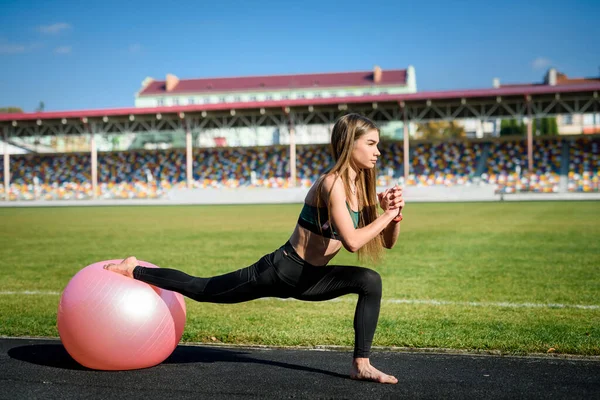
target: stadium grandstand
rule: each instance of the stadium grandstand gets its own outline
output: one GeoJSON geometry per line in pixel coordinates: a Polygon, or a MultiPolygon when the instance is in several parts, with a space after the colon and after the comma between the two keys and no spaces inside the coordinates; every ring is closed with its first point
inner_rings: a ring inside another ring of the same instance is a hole
{"type": "Polygon", "coordinates": [[[327,145],[332,124],[339,115],[355,110],[373,119],[382,127],[379,185],[384,186],[396,181],[406,186],[429,187],[493,185],[498,192],[511,193],[531,192],[544,193],[599,192],[600,100],[600,78],[572,79],[551,68],[542,83],[506,86],[494,79],[492,88],[438,92],[417,92],[415,69],[410,65],[406,70],[383,70],[376,66],[372,71],[228,78],[180,79],[170,73],[163,82],[147,77],[135,97],[135,108],[12,114],[0,115],[0,126],[4,135],[3,149],[4,161],[0,166],[0,197],[9,200],[31,200],[163,198],[173,189],[189,189],[257,187],[274,188],[308,187],[332,162],[327,145]],[[465,133],[459,138],[419,138],[419,126],[437,120],[457,121],[465,133]],[[502,120],[524,121],[526,134],[501,136],[502,120]],[[558,135],[552,136],[534,126],[536,119],[556,117],[558,135]]]}

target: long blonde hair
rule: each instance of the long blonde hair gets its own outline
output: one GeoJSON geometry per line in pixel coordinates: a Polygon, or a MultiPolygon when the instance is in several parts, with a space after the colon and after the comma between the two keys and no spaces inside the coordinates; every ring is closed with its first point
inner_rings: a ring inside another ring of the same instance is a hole
{"type": "MultiPolygon", "coordinates": [[[[351,193],[349,172],[352,165],[352,152],[354,148],[355,141],[371,130],[379,130],[376,124],[367,118],[354,113],[341,116],[336,122],[333,128],[331,137],[330,148],[335,164],[324,176],[335,175],[336,179],[341,178],[345,189],[346,197],[350,199],[351,193]]],[[[374,221],[378,216],[378,201],[376,191],[376,184],[377,172],[376,167],[364,170],[355,167],[357,174],[356,188],[358,201],[358,207],[360,212],[358,227],[363,227],[374,221]]],[[[358,258],[362,261],[367,259],[374,263],[380,260],[383,250],[383,241],[381,233],[358,250],[358,258]]],[[[316,203],[319,208],[323,202],[321,192],[324,178],[317,183],[316,198],[316,203]]],[[[331,217],[331,190],[329,190],[327,203],[328,213],[331,217]]],[[[321,221],[317,221],[321,227],[321,221]]]]}

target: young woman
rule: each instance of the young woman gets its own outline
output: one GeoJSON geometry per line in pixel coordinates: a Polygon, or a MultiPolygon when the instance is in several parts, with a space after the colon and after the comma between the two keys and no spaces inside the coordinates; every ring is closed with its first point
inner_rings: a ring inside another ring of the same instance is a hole
{"type": "Polygon", "coordinates": [[[404,203],[401,188],[395,187],[376,194],[376,165],[378,156],[379,130],[373,122],[357,114],[349,114],[337,119],[332,132],[331,149],[335,163],[334,167],[318,179],[307,195],[295,229],[289,240],[277,250],[264,256],[253,265],[227,274],[208,278],[194,277],[178,270],[163,268],[157,269],[138,266],[136,257],[128,257],[120,264],[106,264],[105,268],[168,290],[173,290],[200,302],[237,303],[264,297],[292,298],[308,301],[322,301],[353,293],[359,296],[354,318],[355,344],[353,361],[350,374],[351,378],[386,383],[397,383],[397,379],[374,368],[369,361],[370,349],[378,320],[382,290],[380,275],[374,270],[355,266],[327,265],[342,247],[351,252],[357,252],[360,259],[378,260],[384,248],[392,248],[398,238],[404,203]],[[384,212],[378,216],[378,202],[384,212]]]}

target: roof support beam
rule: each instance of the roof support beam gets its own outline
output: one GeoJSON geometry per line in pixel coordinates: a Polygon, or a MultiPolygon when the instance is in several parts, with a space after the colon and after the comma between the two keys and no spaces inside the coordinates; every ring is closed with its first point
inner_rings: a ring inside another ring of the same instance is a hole
{"type": "Polygon", "coordinates": [[[527,144],[528,164],[528,168],[529,174],[533,174],[533,156],[532,154],[533,150],[532,129],[533,123],[533,119],[531,109],[531,99],[527,95],[527,113],[528,117],[527,124],[527,144]]]}
{"type": "Polygon", "coordinates": [[[404,185],[408,180],[409,170],[410,166],[409,159],[409,134],[408,125],[407,112],[406,107],[404,102],[400,103],[403,119],[403,155],[404,185]]]}
{"type": "Polygon", "coordinates": [[[193,175],[193,163],[192,140],[192,133],[190,128],[190,124],[188,123],[187,119],[183,118],[181,120],[186,137],[186,181],[188,189],[192,189],[193,175]]]}
{"type": "MultiPolygon", "coordinates": [[[[265,103],[250,107],[241,103],[223,105],[218,109],[184,109],[192,130],[202,124],[204,129],[268,126],[284,126],[289,124],[285,109],[294,114],[294,122],[299,125],[320,124],[333,124],[338,117],[349,112],[357,112],[369,116],[378,123],[403,120],[405,112],[407,120],[417,123],[439,120],[450,120],[467,118],[480,119],[519,119],[531,113],[533,117],[540,118],[563,114],[579,114],[592,111],[598,100],[598,91],[595,87],[577,92],[564,91],[564,88],[556,87],[554,92],[530,93],[529,113],[524,94],[516,95],[497,92],[483,94],[478,97],[470,97],[463,93],[454,97],[433,96],[429,99],[420,93],[396,99],[370,98],[344,99],[344,104],[319,102],[319,99],[312,99],[310,104],[279,106],[265,103]],[[405,102],[404,111],[398,107],[399,102],[405,102]]],[[[159,109],[127,109],[127,113],[117,110],[102,110],[90,111],[94,116],[81,116],[82,112],[23,114],[12,116],[0,116],[0,127],[13,125],[16,129],[11,130],[11,136],[34,136],[87,133],[81,121],[84,117],[97,124],[97,132],[115,133],[161,131],[172,131],[180,128],[179,107],[163,107],[159,109]]]]}
{"type": "Polygon", "coordinates": [[[295,188],[296,184],[296,177],[297,173],[296,168],[296,143],[295,132],[294,117],[289,108],[285,108],[284,111],[288,118],[288,124],[290,139],[290,159],[289,163],[290,167],[290,186],[295,188]]]}
{"type": "Polygon", "coordinates": [[[4,142],[4,155],[3,159],[4,165],[4,180],[5,200],[8,201],[10,200],[10,156],[8,150],[9,145],[8,140],[9,135],[8,133],[9,127],[5,125],[3,134],[4,142]]]}
{"type": "Polygon", "coordinates": [[[90,135],[91,166],[92,188],[92,198],[96,199],[98,195],[98,172],[97,151],[95,133],[95,128],[93,123],[88,123],[87,118],[83,118],[83,123],[86,127],[90,135]]]}

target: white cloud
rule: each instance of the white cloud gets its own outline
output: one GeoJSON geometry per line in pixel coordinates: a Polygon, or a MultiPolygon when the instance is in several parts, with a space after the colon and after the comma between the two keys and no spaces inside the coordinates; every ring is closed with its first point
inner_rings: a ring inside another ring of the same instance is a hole
{"type": "Polygon", "coordinates": [[[0,54],[14,54],[23,53],[27,51],[27,46],[20,44],[4,43],[0,43],[0,54]]]}
{"type": "Polygon", "coordinates": [[[136,43],[135,44],[131,44],[129,47],[129,52],[132,53],[137,53],[141,52],[142,48],[142,47],[140,44],[136,43]]]}
{"type": "Polygon", "coordinates": [[[70,46],[59,46],[61,47],[57,47],[54,51],[54,53],[59,54],[70,54],[72,50],[72,47],[70,46]]]}
{"type": "Polygon", "coordinates": [[[71,25],[67,23],[54,23],[56,24],[48,25],[43,25],[38,27],[38,31],[39,31],[44,34],[56,34],[60,33],[60,32],[71,28],[71,25]]]}
{"type": "Polygon", "coordinates": [[[532,63],[532,68],[535,70],[544,69],[549,67],[552,63],[553,62],[549,59],[544,57],[537,57],[532,63]]]}
{"type": "Polygon", "coordinates": [[[19,54],[26,53],[39,48],[42,47],[39,43],[31,43],[27,44],[19,43],[13,43],[9,42],[4,39],[0,39],[0,54],[19,54]]]}

